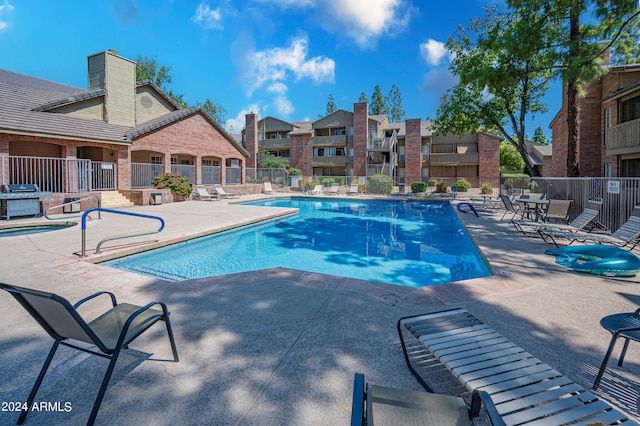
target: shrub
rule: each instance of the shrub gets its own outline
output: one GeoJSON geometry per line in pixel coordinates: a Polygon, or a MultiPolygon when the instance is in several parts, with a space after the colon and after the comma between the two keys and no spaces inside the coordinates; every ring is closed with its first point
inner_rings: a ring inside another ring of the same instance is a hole
{"type": "Polygon", "coordinates": [[[440,182],[436,184],[436,192],[439,193],[446,193],[447,191],[447,186],[444,182],[440,182]]]}
{"type": "Polygon", "coordinates": [[[456,192],[466,192],[469,190],[470,186],[470,183],[468,187],[467,184],[464,183],[467,181],[461,180],[457,180],[453,186],[454,187],[456,192]]]}
{"type": "Polygon", "coordinates": [[[289,176],[300,176],[302,175],[302,171],[299,169],[291,167],[291,168],[286,169],[286,173],[287,172],[289,176]]]}
{"type": "Polygon", "coordinates": [[[277,177],[274,179],[274,183],[277,185],[284,185],[285,179],[282,177],[277,177]]]}
{"type": "Polygon", "coordinates": [[[321,184],[325,187],[331,187],[335,181],[335,179],[333,178],[323,178],[325,179],[321,179],[321,184]]]}
{"type": "Polygon", "coordinates": [[[513,188],[523,188],[530,187],[530,176],[526,174],[502,174],[502,183],[507,190],[513,188]]]}
{"type": "Polygon", "coordinates": [[[488,184],[483,184],[481,188],[481,194],[492,194],[493,192],[493,191],[492,187],[488,184]]]}
{"type": "Polygon", "coordinates": [[[422,193],[426,191],[427,187],[427,183],[420,181],[415,181],[417,182],[413,182],[409,185],[411,186],[412,193],[422,193]]]}
{"type": "Polygon", "coordinates": [[[173,193],[184,197],[188,197],[192,193],[193,187],[188,177],[184,177],[178,174],[168,173],[162,176],[158,176],[153,179],[152,183],[155,188],[162,189],[169,189],[173,193]]]}
{"type": "Polygon", "coordinates": [[[428,180],[428,186],[432,187],[437,186],[437,180],[432,178],[431,178],[429,179],[428,180]]]}
{"type": "Polygon", "coordinates": [[[366,191],[371,193],[382,194],[388,194],[392,192],[393,186],[393,181],[391,177],[387,175],[379,174],[371,177],[368,181],[366,187],[366,191]]]}

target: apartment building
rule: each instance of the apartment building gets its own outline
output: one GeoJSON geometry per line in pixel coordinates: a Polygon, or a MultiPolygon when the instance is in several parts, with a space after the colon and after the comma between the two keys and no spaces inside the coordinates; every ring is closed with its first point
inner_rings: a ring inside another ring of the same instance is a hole
{"type": "Polygon", "coordinates": [[[264,151],[280,156],[289,158],[291,166],[300,169],[305,176],[351,176],[364,177],[382,174],[390,176],[401,189],[408,191],[410,183],[416,181],[427,181],[430,177],[441,178],[466,178],[474,181],[478,178],[499,176],[499,137],[484,133],[460,137],[453,135],[439,135],[430,130],[430,122],[419,119],[411,119],[398,123],[391,123],[387,115],[369,115],[368,103],[355,103],[352,111],[340,110],[314,121],[288,122],[270,116],[260,120],[256,114],[248,114],[242,138],[243,145],[249,152],[253,161],[247,167],[258,167],[260,153],[264,151]]]}
{"type": "MultiPolygon", "coordinates": [[[[608,73],[586,85],[583,96],[579,100],[579,116],[580,126],[578,138],[578,158],[580,175],[587,177],[640,177],[640,64],[625,65],[609,67],[608,73]]],[[[563,93],[562,108],[550,124],[552,131],[553,158],[552,163],[553,176],[567,176],[567,144],[566,93],[563,93]]]]}
{"type": "Polygon", "coordinates": [[[89,194],[104,197],[117,192],[138,204],[148,204],[154,176],[170,172],[189,177],[193,183],[212,184],[244,184],[246,160],[249,154],[235,139],[198,107],[181,108],[157,86],[149,81],[136,81],[136,61],[119,56],[116,51],[109,50],[88,56],[88,89],[77,88],[0,69],[0,160],[2,167],[1,184],[37,184],[42,191],[52,192],[54,196],[44,201],[45,205],[59,204],[67,194],[85,196],[89,194]]]}

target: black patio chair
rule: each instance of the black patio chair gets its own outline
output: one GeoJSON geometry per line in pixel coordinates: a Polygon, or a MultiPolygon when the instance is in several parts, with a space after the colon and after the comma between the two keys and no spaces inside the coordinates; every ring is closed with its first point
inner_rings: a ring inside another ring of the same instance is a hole
{"type": "Polygon", "coordinates": [[[612,337],[608,348],[593,386],[594,390],[598,388],[615,345],[618,338],[625,338],[622,351],[618,361],[618,366],[622,366],[630,340],[640,342],[640,308],[633,312],[613,314],[602,318],[600,322],[601,326],[611,333],[612,337]]]}
{"type": "Polygon", "coordinates": [[[26,409],[21,412],[16,424],[22,424],[25,419],[57,349],[60,344],[109,359],[111,359],[87,423],[92,426],[95,420],[119,355],[122,349],[126,349],[130,343],[158,321],[165,321],[175,363],[179,361],[177,351],[166,305],[160,302],[152,302],[142,307],[125,303],[118,304],[113,293],[102,291],[82,299],[73,306],[65,299],[56,294],[0,283],[0,288],[9,292],[47,332],[55,341],[30,393],[27,400],[26,409]],[[113,308],[88,323],[80,316],[76,309],[84,303],[101,295],[109,295],[113,308]],[[100,352],[69,343],[68,339],[91,344],[98,348],[100,352]],[[157,305],[162,309],[151,309],[157,305]]]}
{"type": "Polygon", "coordinates": [[[498,413],[489,394],[483,391],[474,391],[471,400],[471,406],[467,405],[463,398],[453,396],[378,386],[366,383],[363,373],[355,373],[352,405],[351,426],[369,426],[374,424],[383,425],[471,425],[473,418],[478,417],[483,403],[491,426],[504,426],[505,424],[498,413]]]}

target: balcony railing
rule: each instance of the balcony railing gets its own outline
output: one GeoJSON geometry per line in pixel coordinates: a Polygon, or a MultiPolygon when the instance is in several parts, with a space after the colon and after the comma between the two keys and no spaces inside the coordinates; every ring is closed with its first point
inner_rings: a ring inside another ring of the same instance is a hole
{"type": "Polygon", "coordinates": [[[479,164],[479,156],[477,152],[475,153],[456,154],[450,153],[431,153],[430,158],[430,163],[433,167],[433,165],[454,165],[465,164],[470,165],[475,164],[479,164]]]}
{"type": "Polygon", "coordinates": [[[313,146],[346,146],[347,140],[347,135],[334,135],[332,136],[315,136],[313,139],[313,146]]]}
{"type": "Polygon", "coordinates": [[[347,162],[347,156],[313,156],[313,167],[327,167],[342,166],[346,166],[347,162]]]}
{"type": "Polygon", "coordinates": [[[640,152],[640,118],[610,127],[606,130],[605,139],[607,155],[617,155],[640,152]]]}
{"type": "Polygon", "coordinates": [[[291,140],[286,138],[283,138],[279,139],[265,139],[260,142],[261,146],[266,149],[268,149],[289,148],[291,144],[291,140]]]}

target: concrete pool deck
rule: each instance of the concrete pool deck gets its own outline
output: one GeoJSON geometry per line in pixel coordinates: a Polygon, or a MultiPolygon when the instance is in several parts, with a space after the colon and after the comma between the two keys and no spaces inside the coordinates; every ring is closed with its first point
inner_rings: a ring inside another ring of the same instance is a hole
{"type": "MultiPolygon", "coordinates": [[[[92,254],[97,242],[108,236],[157,229],[157,224],[131,217],[103,213],[102,219],[87,223],[88,258],[80,258],[81,232],[79,226],[47,233],[1,238],[0,281],[54,292],[74,302],[101,289],[114,292],[120,301],[143,304],[157,299],[169,306],[181,362],[173,364],[164,328],[159,326],[142,336],[120,357],[97,418],[97,424],[188,424],[309,425],[348,424],[350,417],[353,373],[362,372],[374,384],[422,390],[406,367],[395,328],[398,318],[450,306],[461,306],[523,348],[584,387],[590,388],[611,336],[599,326],[599,319],[608,314],[635,310],[640,304],[640,278],[609,278],[577,273],[555,263],[553,257],[542,254],[548,245],[539,240],[518,236],[508,221],[499,222],[502,213],[481,212],[479,219],[469,213],[459,215],[496,273],[490,277],[417,289],[281,268],[173,283],[112,269],[92,262],[102,257],[111,257],[146,246],[172,242],[273,215],[273,208],[249,207],[222,202],[189,201],[156,206],[132,207],[128,211],[161,216],[167,223],[162,233],[105,243],[101,256],[92,254]]],[[[7,293],[1,292],[2,321],[0,325],[0,403],[25,400],[50,347],[51,339],[7,293]]],[[[71,410],[31,412],[25,424],[85,424],[108,361],[61,347],[35,401],[70,403],[71,410]]],[[[617,366],[618,347],[597,394],[637,418],[636,402],[640,391],[640,344],[631,343],[623,368],[617,366]]],[[[14,423],[19,413],[0,411],[0,424],[14,423]]],[[[2,221],[6,225],[42,222],[42,218],[2,221]]],[[[452,388],[453,375],[450,383],[434,383],[444,391],[452,388]]],[[[238,201],[248,201],[259,196],[244,196],[238,201]]]]}

